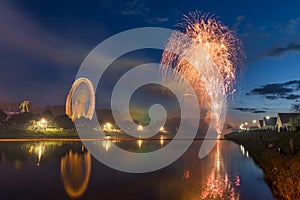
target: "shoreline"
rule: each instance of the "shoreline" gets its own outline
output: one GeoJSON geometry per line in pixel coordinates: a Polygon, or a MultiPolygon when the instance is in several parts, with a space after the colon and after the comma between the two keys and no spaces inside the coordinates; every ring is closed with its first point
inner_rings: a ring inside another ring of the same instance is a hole
{"type": "Polygon", "coordinates": [[[254,161],[263,171],[265,180],[271,190],[273,194],[275,199],[300,199],[300,176],[300,153],[299,149],[300,145],[300,133],[282,133],[250,132],[246,132],[242,133],[232,133],[227,135],[226,138],[234,142],[239,145],[241,145],[247,150],[254,161]],[[290,148],[289,142],[289,138],[294,138],[294,145],[295,151],[293,154],[290,148]],[[267,146],[272,143],[274,146],[270,148],[267,146]],[[280,148],[282,152],[278,152],[278,148],[280,148]]]}

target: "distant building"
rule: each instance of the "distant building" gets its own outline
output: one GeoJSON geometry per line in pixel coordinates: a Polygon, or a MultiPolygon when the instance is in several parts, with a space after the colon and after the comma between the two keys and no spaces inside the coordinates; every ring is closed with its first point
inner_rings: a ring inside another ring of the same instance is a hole
{"type": "Polygon", "coordinates": [[[249,131],[257,131],[261,128],[258,126],[251,126],[249,129],[249,131]]]}
{"type": "Polygon", "coordinates": [[[291,130],[292,127],[291,126],[290,122],[298,116],[300,116],[300,113],[278,113],[277,118],[276,126],[278,131],[279,132],[290,130],[291,130]]]}
{"type": "Polygon", "coordinates": [[[277,117],[270,117],[268,118],[264,117],[263,120],[263,129],[266,130],[275,130],[277,119],[277,117]]]}
{"type": "Polygon", "coordinates": [[[263,129],[263,120],[259,120],[259,126],[258,124],[259,128],[259,129],[263,129]]]}

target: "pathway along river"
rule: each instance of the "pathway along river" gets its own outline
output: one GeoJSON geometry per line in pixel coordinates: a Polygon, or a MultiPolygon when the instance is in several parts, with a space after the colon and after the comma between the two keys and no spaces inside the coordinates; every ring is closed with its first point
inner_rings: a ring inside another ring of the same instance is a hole
{"type": "MultiPolygon", "coordinates": [[[[274,199],[270,190],[264,180],[262,170],[256,166],[252,159],[244,148],[230,141],[221,140],[207,157],[200,160],[197,156],[202,141],[195,141],[189,150],[179,159],[168,167],[154,172],[142,174],[130,174],[114,170],[102,164],[93,158],[80,142],[61,142],[57,141],[29,142],[0,142],[0,199],[6,200],[15,199],[29,200],[40,199],[100,199],[128,199],[132,200],[139,199],[148,200],[162,199],[166,200],[217,199],[240,199],[245,200],[274,199]]],[[[165,145],[167,141],[162,140],[150,141],[129,141],[105,140],[97,142],[109,153],[112,143],[134,151],[145,152],[152,148],[165,145]]]]}

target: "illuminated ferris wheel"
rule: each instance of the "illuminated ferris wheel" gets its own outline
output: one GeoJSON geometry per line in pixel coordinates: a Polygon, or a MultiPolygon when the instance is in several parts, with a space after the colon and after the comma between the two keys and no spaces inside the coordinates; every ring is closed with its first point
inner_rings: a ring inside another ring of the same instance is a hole
{"type": "Polygon", "coordinates": [[[66,113],[74,122],[75,118],[76,118],[80,119],[78,118],[84,117],[88,119],[92,119],[95,109],[95,93],[94,88],[92,83],[89,79],[85,78],[78,78],[73,84],[71,88],[67,97],[66,104],[66,113]]]}

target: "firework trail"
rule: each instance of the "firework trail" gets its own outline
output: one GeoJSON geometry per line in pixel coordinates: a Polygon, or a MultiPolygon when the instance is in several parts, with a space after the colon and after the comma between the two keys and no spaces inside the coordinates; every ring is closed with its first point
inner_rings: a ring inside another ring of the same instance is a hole
{"type": "Polygon", "coordinates": [[[182,78],[177,77],[171,72],[170,67],[181,74],[191,85],[195,91],[201,107],[207,110],[206,118],[210,120],[214,130],[220,135],[222,130],[225,117],[226,107],[226,97],[235,91],[233,87],[237,67],[244,61],[245,57],[242,44],[237,35],[215,17],[213,15],[205,14],[203,15],[197,11],[184,16],[183,22],[179,25],[183,30],[174,31],[167,42],[166,47],[163,53],[161,64],[161,70],[165,81],[175,80],[179,84],[182,78]],[[180,52],[178,55],[171,53],[170,49],[180,52]],[[184,35],[189,37],[182,37],[184,35]]]}

